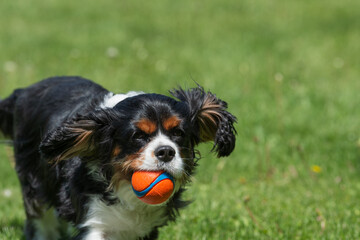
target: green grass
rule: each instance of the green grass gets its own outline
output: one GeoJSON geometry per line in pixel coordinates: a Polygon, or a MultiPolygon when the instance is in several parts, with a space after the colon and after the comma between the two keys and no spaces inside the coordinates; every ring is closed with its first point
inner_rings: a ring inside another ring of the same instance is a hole
{"type": "MultiPolygon", "coordinates": [[[[359,105],[360,73],[360,2],[348,0],[310,1],[251,0],[173,1],[160,0],[146,1],[78,1],[62,0],[38,1],[13,0],[0,2],[0,97],[7,97],[15,88],[27,86],[43,78],[56,75],[80,75],[91,79],[116,92],[139,90],[167,94],[168,90],[179,85],[186,87],[195,86],[193,79],[228,102],[230,111],[238,117],[236,151],[228,158],[218,160],[208,152],[212,145],[201,146],[203,157],[192,185],[185,196],[194,203],[182,211],[177,221],[162,229],[159,239],[360,239],[360,109],[359,105]]],[[[11,163],[11,148],[0,145],[0,239],[21,239],[24,216],[18,183],[11,163]]]]}

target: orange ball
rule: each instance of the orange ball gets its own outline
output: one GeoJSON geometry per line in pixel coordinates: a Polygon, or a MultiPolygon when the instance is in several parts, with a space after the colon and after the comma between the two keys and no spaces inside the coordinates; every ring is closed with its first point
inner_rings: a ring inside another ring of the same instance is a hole
{"type": "Polygon", "coordinates": [[[148,204],[159,204],[164,202],[171,196],[174,189],[174,182],[173,177],[169,174],[163,171],[136,171],[132,176],[131,182],[133,190],[137,197],[144,202],[148,204]]]}

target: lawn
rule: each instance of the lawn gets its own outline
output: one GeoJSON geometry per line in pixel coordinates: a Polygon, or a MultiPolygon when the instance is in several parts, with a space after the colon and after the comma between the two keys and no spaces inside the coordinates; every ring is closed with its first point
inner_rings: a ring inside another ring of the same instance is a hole
{"type": "MultiPolygon", "coordinates": [[[[135,90],[168,94],[168,90],[177,86],[194,87],[194,80],[229,103],[229,111],[238,117],[236,149],[230,157],[218,160],[210,152],[211,144],[199,146],[203,157],[185,197],[195,202],[182,211],[177,221],[161,229],[160,239],[360,239],[360,40],[360,1],[348,0],[309,1],[249,0],[172,1],[168,0],[139,1],[93,0],[83,1],[57,0],[41,1],[12,0],[0,2],[0,98],[6,97],[16,88],[27,86],[44,78],[57,75],[79,75],[93,80],[116,92],[135,90]]],[[[0,239],[22,239],[24,215],[19,184],[13,169],[11,147],[0,144],[0,239]]]]}

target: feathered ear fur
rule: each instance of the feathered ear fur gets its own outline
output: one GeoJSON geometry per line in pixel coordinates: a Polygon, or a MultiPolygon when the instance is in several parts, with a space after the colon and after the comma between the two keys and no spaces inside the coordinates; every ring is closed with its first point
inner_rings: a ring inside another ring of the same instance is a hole
{"type": "Polygon", "coordinates": [[[100,111],[91,114],[90,116],[78,116],[71,120],[64,123],[59,127],[53,131],[50,132],[42,141],[40,145],[40,152],[44,158],[56,163],[62,160],[68,159],[77,156],[94,156],[94,152],[99,146],[101,143],[101,150],[106,152],[106,141],[102,138],[108,134],[110,130],[110,116],[104,111],[100,111]]]}
{"type": "Polygon", "coordinates": [[[235,146],[235,137],[236,131],[233,125],[236,121],[236,117],[226,111],[227,107],[227,103],[218,98],[210,92],[205,92],[202,87],[198,86],[199,87],[187,90],[179,89],[171,91],[172,95],[189,106],[191,121],[193,126],[199,129],[199,134],[195,138],[195,143],[197,144],[201,142],[214,141],[213,151],[216,151],[218,157],[228,156],[233,150],[235,146]]]}

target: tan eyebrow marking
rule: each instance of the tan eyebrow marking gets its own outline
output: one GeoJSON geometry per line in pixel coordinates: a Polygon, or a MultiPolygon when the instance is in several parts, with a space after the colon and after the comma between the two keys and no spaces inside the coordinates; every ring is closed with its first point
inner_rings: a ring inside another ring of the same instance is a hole
{"type": "Polygon", "coordinates": [[[139,129],[148,134],[151,134],[155,132],[157,128],[156,123],[153,122],[147,119],[141,119],[140,121],[136,123],[136,125],[139,129]]]}
{"type": "Polygon", "coordinates": [[[173,128],[178,126],[180,124],[181,120],[176,116],[173,116],[169,118],[164,121],[163,122],[163,126],[165,130],[169,130],[173,128]]]}

